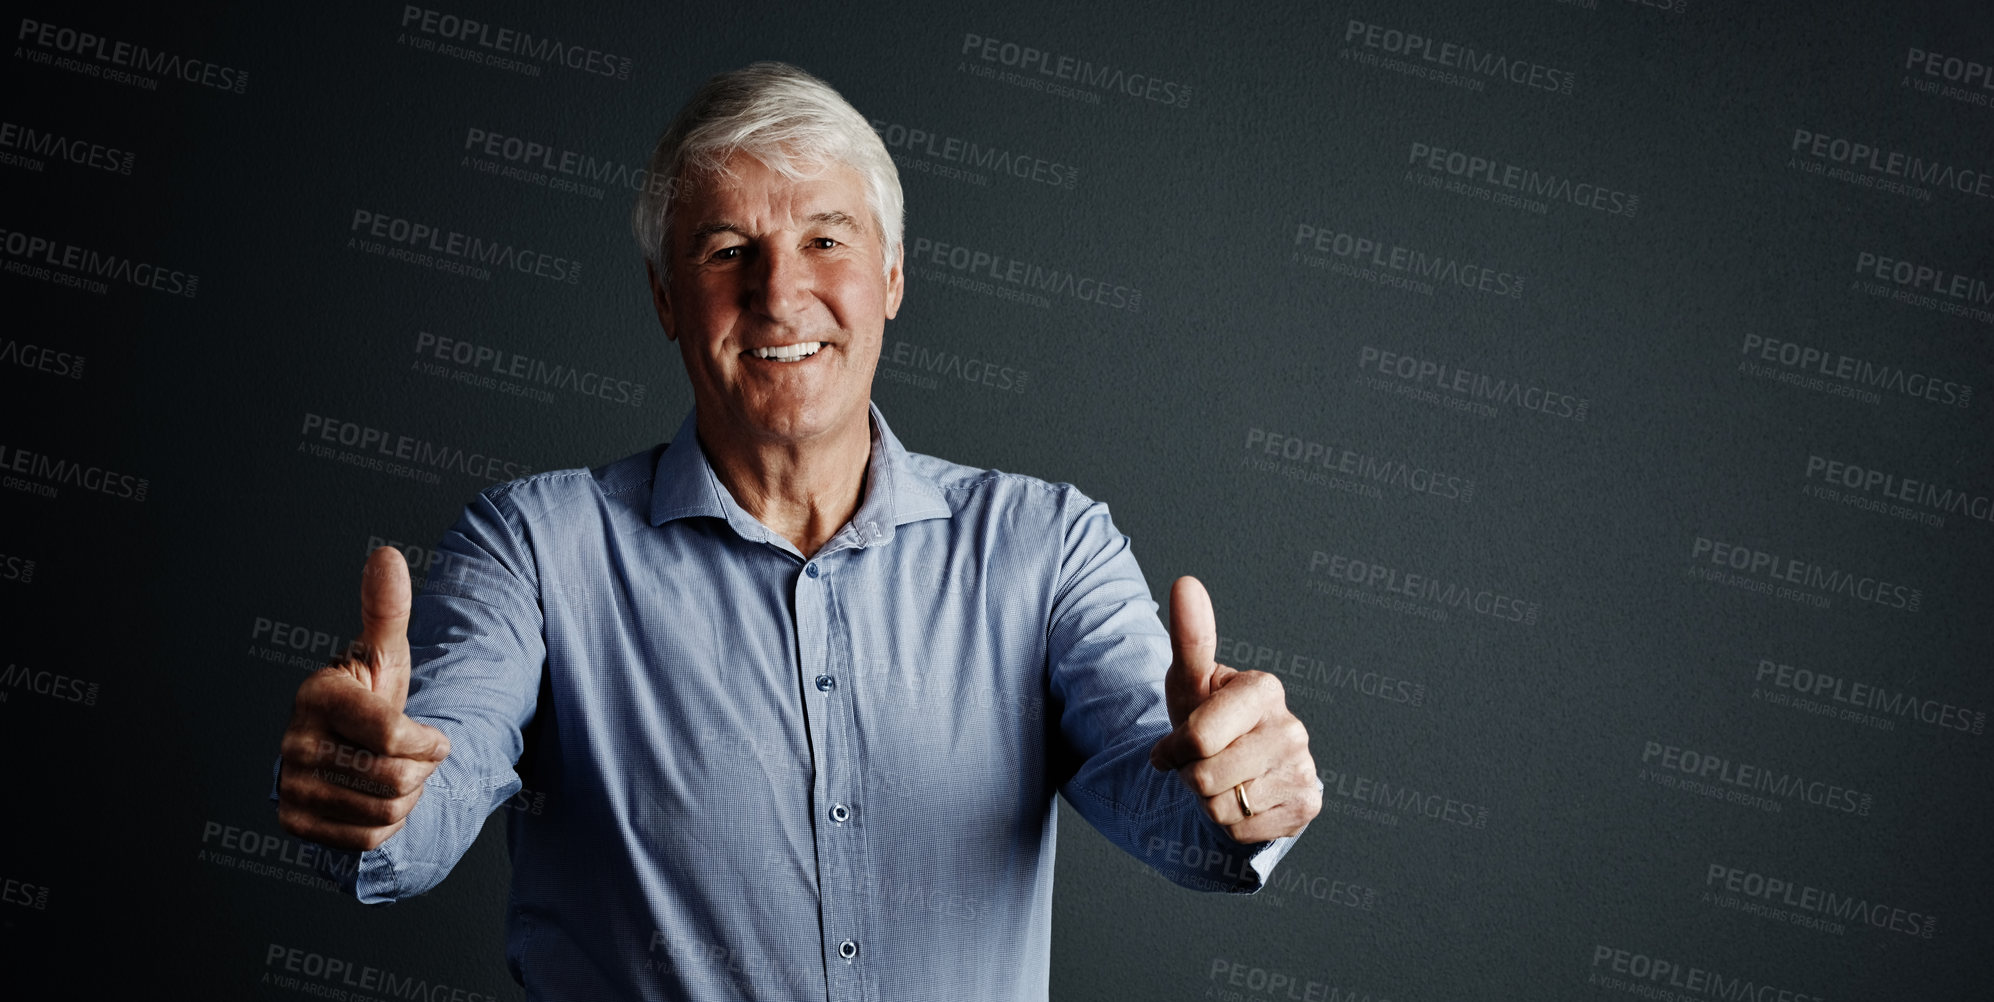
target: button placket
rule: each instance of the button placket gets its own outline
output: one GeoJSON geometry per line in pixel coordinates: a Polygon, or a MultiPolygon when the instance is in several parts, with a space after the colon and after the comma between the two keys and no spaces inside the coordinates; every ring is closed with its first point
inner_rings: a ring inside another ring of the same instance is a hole
{"type": "Polygon", "coordinates": [[[855,766],[849,659],[840,653],[848,638],[837,619],[832,583],[835,576],[820,556],[805,563],[795,588],[799,621],[808,609],[817,628],[810,660],[802,666],[804,677],[811,679],[809,712],[816,754],[812,799],[824,813],[813,827],[818,859],[821,927],[824,948],[842,962],[831,966],[829,986],[832,999],[865,1000],[869,993],[863,972],[856,964],[864,934],[864,889],[867,885],[862,834],[858,830],[854,797],[862,792],[859,770],[855,766]]]}

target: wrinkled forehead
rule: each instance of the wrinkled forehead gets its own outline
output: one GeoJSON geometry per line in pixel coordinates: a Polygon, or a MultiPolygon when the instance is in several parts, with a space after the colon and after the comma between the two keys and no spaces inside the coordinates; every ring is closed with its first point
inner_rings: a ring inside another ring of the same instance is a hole
{"type": "Polygon", "coordinates": [[[690,169],[679,177],[675,190],[674,230],[686,234],[721,222],[760,229],[793,225],[831,214],[841,214],[853,220],[869,221],[864,177],[857,168],[839,161],[818,159],[792,159],[782,167],[773,166],[751,152],[739,151],[729,156],[718,168],[690,169]]]}

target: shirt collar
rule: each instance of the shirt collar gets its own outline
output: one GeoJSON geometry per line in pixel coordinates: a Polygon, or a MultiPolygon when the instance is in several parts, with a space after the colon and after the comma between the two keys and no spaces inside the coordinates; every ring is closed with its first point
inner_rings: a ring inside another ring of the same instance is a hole
{"type": "MultiPolygon", "coordinates": [[[[875,403],[868,401],[870,441],[866,495],[848,523],[824,546],[825,553],[842,545],[862,547],[890,542],[898,525],[930,518],[951,517],[951,510],[939,487],[911,467],[907,450],[894,435],[875,403]]],[[[774,544],[794,551],[793,545],[741,508],[715,472],[696,435],[696,407],[689,412],[656,463],[649,520],[655,526],[679,518],[700,516],[724,519],[743,539],[774,544]]]]}

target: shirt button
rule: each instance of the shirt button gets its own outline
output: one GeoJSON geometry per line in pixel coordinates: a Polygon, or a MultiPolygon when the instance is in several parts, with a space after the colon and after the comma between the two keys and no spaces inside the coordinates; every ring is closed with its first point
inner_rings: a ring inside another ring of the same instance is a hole
{"type": "Polygon", "coordinates": [[[819,574],[818,568],[814,563],[806,564],[806,574],[811,578],[817,578],[819,574]]]}
{"type": "Polygon", "coordinates": [[[848,820],[850,816],[850,811],[846,805],[842,804],[834,804],[830,810],[830,816],[833,821],[837,823],[842,824],[848,820]]]}
{"type": "Polygon", "coordinates": [[[838,950],[841,957],[849,961],[856,957],[858,950],[858,946],[854,941],[847,939],[839,944],[838,950]]]}
{"type": "Polygon", "coordinates": [[[829,692],[835,687],[835,682],[834,678],[828,675],[818,675],[815,679],[816,686],[820,691],[829,692]]]}

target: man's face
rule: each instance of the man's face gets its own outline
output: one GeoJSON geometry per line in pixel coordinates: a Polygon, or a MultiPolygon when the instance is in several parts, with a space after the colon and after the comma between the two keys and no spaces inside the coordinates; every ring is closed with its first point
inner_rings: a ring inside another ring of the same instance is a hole
{"type": "Polygon", "coordinates": [[[864,180],[856,169],[836,164],[809,180],[792,181],[747,154],[737,154],[727,162],[733,177],[695,177],[675,210],[664,253],[668,275],[652,275],[655,306],[669,337],[678,341],[699,410],[741,435],[770,442],[802,443],[857,421],[863,423],[886,320],[896,315],[904,284],[899,259],[888,274],[882,271],[882,241],[866,205],[864,180]],[[771,349],[808,352],[814,344],[815,352],[797,360],[764,356],[771,349]]]}

